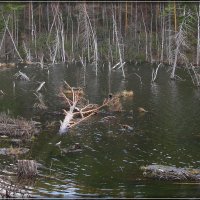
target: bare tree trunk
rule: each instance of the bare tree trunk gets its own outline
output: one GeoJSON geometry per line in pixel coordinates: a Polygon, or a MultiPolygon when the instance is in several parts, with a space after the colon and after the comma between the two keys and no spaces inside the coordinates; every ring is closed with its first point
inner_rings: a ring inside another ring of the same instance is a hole
{"type": "Polygon", "coordinates": [[[64,25],[62,15],[62,13],[60,13],[59,16],[58,20],[59,18],[59,25],[61,40],[61,52],[62,62],[65,62],[66,61],[65,56],[66,52],[65,54],[65,45],[64,47],[65,43],[64,30],[64,25]]]}
{"type": "Polygon", "coordinates": [[[145,31],[145,41],[146,41],[145,45],[145,49],[146,61],[148,61],[148,35],[146,26],[143,13],[142,9],[141,8],[142,18],[143,22],[145,31]]]}
{"type": "Polygon", "coordinates": [[[94,50],[94,59],[95,67],[96,75],[97,77],[97,73],[98,69],[97,71],[98,61],[98,53],[97,40],[96,31],[94,30],[93,29],[89,16],[87,12],[86,7],[85,8],[85,12],[88,22],[88,23],[90,27],[90,31],[92,36],[94,49],[93,52],[94,50]]]}
{"type": "Polygon", "coordinates": [[[174,0],[174,29],[176,33],[177,31],[177,21],[176,8],[176,2],[174,0]]]}
{"type": "MultiPolygon", "coordinates": [[[[7,23],[3,15],[2,14],[3,21],[4,19],[5,26],[8,32],[12,42],[15,50],[19,57],[22,62],[23,60],[18,50],[17,49],[16,45],[13,38],[11,34],[7,23]]],[[[10,16],[9,14],[8,18],[8,20],[10,16]]]]}
{"type": "Polygon", "coordinates": [[[161,54],[160,61],[163,62],[164,56],[164,43],[165,37],[164,39],[165,35],[165,16],[163,16],[161,20],[161,22],[162,26],[161,24],[162,29],[162,33],[161,48],[161,54]]]}
{"type": "Polygon", "coordinates": [[[157,16],[159,16],[160,15],[159,10],[159,4],[160,3],[156,4],[156,28],[155,32],[156,30],[156,39],[155,37],[156,41],[156,45],[157,55],[157,59],[159,62],[160,54],[160,48],[159,41],[158,32],[159,34],[158,25],[158,17],[157,16]]]}
{"type": "Polygon", "coordinates": [[[71,17],[72,27],[72,33],[71,38],[72,42],[71,45],[72,49],[71,47],[72,51],[72,61],[74,57],[74,43],[73,45],[74,41],[73,43],[74,39],[73,34],[74,36],[73,29],[73,21],[71,17]]]}
{"type": "Polygon", "coordinates": [[[183,33],[183,26],[185,23],[185,6],[184,9],[184,19],[183,19],[178,32],[175,34],[176,44],[175,55],[172,71],[170,77],[172,79],[176,78],[175,77],[175,72],[177,65],[178,56],[180,53],[180,47],[184,42],[185,44],[183,33]]]}
{"type": "Polygon", "coordinates": [[[169,23],[168,30],[168,62],[170,66],[173,62],[172,47],[172,32],[171,28],[172,30],[171,19],[171,12],[169,12],[168,19],[169,23]]]}
{"type": "Polygon", "coordinates": [[[153,33],[152,29],[153,25],[153,17],[152,4],[151,5],[151,26],[150,30],[151,28],[150,33],[150,62],[153,63],[153,59],[152,50],[152,44],[153,40],[152,42],[153,38],[153,33]]]}
{"type": "Polygon", "coordinates": [[[33,14],[33,4],[31,1],[30,3],[31,17],[31,33],[32,43],[34,40],[34,27],[33,14]]]}
{"type": "Polygon", "coordinates": [[[137,2],[135,2],[135,10],[136,8],[135,15],[135,42],[137,38],[136,39],[137,35],[137,2]]]}
{"type": "Polygon", "coordinates": [[[122,69],[123,76],[125,77],[124,69],[123,65],[124,65],[122,58],[122,56],[120,44],[118,34],[116,22],[114,18],[114,14],[112,14],[113,22],[115,30],[116,41],[117,43],[119,56],[120,63],[119,61],[120,65],[120,66],[122,69]]]}
{"type": "Polygon", "coordinates": [[[49,33],[50,25],[49,12],[49,3],[47,1],[47,8],[46,6],[47,12],[47,29],[49,33]]]}
{"type": "Polygon", "coordinates": [[[199,5],[197,15],[198,23],[197,21],[198,25],[197,23],[198,32],[197,45],[197,53],[196,62],[197,66],[199,66],[199,62],[200,48],[200,2],[199,5]]]}
{"type": "Polygon", "coordinates": [[[125,36],[126,36],[128,28],[128,6],[126,1],[125,10],[126,10],[125,13],[125,36]]]}

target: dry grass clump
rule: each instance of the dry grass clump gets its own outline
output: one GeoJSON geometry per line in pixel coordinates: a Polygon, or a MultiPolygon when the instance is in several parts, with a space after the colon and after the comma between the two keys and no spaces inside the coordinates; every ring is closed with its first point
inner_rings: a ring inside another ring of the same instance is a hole
{"type": "Polygon", "coordinates": [[[16,67],[16,63],[0,63],[0,71],[3,71],[11,68],[16,67]]]}
{"type": "Polygon", "coordinates": [[[36,126],[37,122],[33,121],[28,121],[22,118],[20,118],[14,119],[10,117],[4,113],[0,113],[0,135],[4,135],[13,137],[17,137],[30,138],[35,134],[38,133],[38,130],[36,126]]]}
{"type": "Polygon", "coordinates": [[[122,110],[122,105],[120,99],[120,98],[115,97],[115,99],[114,99],[108,103],[108,107],[110,111],[117,112],[121,112],[122,110]]]}
{"type": "MultiPolygon", "coordinates": [[[[80,95],[84,95],[84,92],[82,88],[78,87],[79,88],[72,87],[73,91],[78,94],[80,95]]],[[[72,89],[66,89],[62,92],[65,94],[67,95],[65,96],[72,96],[73,94],[71,90],[72,89]]]]}
{"type": "Polygon", "coordinates": [[[116,96],[121,97],[133,97],[134,96],[134,92],[132,90],[128,91],[129,90],[124,90],[122,91],[117,93],[116,96]]]}
{"type": "Polygon", "coordinates": [[[74,96],[72,95],[78,95],[76,96],[83,97],[85,94],[84,89],[80,87],[73,87],[69,86],[69,84],[65,81],[64,80],[64,84],[65,85],[61,86],[60,91],[66,95],[66,97],[70,98],[74,96]]]}
{"type": "Polygon", "coordinates": [[[138,112],[142,113],[147,112],[148,112],[148,111],[141,107],[138,107],[138,112]]]}
{"type": "Polygon", "coordinates": [[[17,166],[18,176],[23,177],[31,178],[32,177],[37,176],[38,173],[37,168],[37,162],[34,160],[18,160],[17,166]]]}

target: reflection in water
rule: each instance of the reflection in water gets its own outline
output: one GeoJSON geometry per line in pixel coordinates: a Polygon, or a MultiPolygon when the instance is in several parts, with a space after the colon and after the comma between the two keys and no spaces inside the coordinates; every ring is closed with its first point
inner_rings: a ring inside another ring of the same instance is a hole
{"type": "Polygon", "coordinates": [[[171,103],[171,105],[175,107],[174,108],[176,107],[178,102],[179,102],[179,96],[178,92],[179,92],[177,88],[177,83],[173,80],[169,82],[170,87],[169,88],[169,92],[171,95],[171,99],[170,97],[171,103]]]}
{"type": "Polygon", "coordinates": [[[155,82],[151,84],[151,90],[152,96],[152,100],[156,107],[159,103],[160,93],[160,86],[156,83],[155,82]]]}
{"type": "MultiPolygon", "coordinates": [[[[140,73],[142,80],[142,88],[138,78],[134,75],[135,69],[133,65],[128,68],[129,76],[124,80],[120,71],[114,71],[110,74],[107,66],[98,70],[98,77],[88,66],[86,72],[80,65],[74,66],[56,65],[48,68],[49,73],[38,68],[30,67],[23,70],[30,77],[36,77],[28,83],[18,81],[11,78],[17,71],[1,72],[0,76],[1,88],[7,95],[0,99],[0,111],[10,110],[11,114],[18,115],[28,118],[36,118],[42,123],[44,128],[32,144],[30,154],[26,155],[26,159],[35,159],[43,166],[38,170],[42,176],[38,177],[32,190],[37,197],[89,198],[94,197],[106,198],[120,197],[124,198],[143,197],[187,197],[191,196],[200,197],[196,187],[191,185],[181,185],[165,182],[144,179],[140,170],[140,166],[154,163],[184,167],[192,166],[196,169],[199,165],[199,159],[198,152],[200,147],[199,126],[199,97],[198,90],[192,87],[185,82],[178,82],[170,81],[164,69],[160,69],[160,74],[155,83],[151,85],[151,71],[149,67],[141,66],[140,73]],[[108,94],[118,92],[122,90],[134,90],[134,99],[123,99],[122,103],[125,111],[121,113],[113,113],[101,112],[71,130],[68,134],[58,135],[59,121],[64,116],[48,114],[49,111],[61,112],[63,105],[57,96],[59,88],[64,80],[73,86],[85,86],[87,98],[93,103],[101,103],[108,94]],[[46,90],[40,91],[48,106],[47,112],[35,112],[32,107],[36,101],[33,93],[38,86],[37,81],[46,81],[46,90]],[[77,153],[62,154],[56,145],[60,140],[63,148],[67,148],[73,144],[79,143],[84,151],[77,153]],[[142,115],[136,111],[138,107],[143,107],[150,112],[142,115]],[[127,132],[121,129],[123,124],[130,125],[134,129],[127,132]],[[107,116],[114,116],[115,120],[105,122],[101,120],[107,116]],[[46,128],[45,124],[55,124],[50,128],[46,128]]],[[[2,165],[12,164],[11,160],[1,156],[2,165]]],[[[3,147],[6,143],[2,141],[0,145],[3,147]]]]}
{"type": "Polygon", "coordinates": [[[13,81],[13,96],[15,96],[15,81],[13,81]]]}
{"type": "Polygon", "coordinates": [[[151,84],[151,91],[153,95],[153,96],[157,98],[159,94],[160,90],[160,86],[156,83],[155,82],[151,84]]]}
{"type": "Polygon", "coordinates": [[[195,97],[199,100],[200,100],[200,88],[199,87],[193,90],[195,91],[193,92],[195,97]]]}

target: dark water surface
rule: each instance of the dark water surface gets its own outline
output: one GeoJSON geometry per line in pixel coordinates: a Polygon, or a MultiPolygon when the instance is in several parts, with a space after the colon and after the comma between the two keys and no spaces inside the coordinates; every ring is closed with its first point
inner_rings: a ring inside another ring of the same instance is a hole
{"type": "MultiPolygon", "coordinates": [[[[0,88],[7,94],[0,98],[0,111],[4,111],[14,117],[19,116],[41,122],[43,128],[39,135],[31,145],[31,150],[23,159],[34,159],[44,167],[38,169],[40,174],[32,188],[32,193],[37,197],[91,198],[100,198],[179,197],[200,197],[200,184],[150,180],[143,177],[140,166],[152,164],[172,165],[179,167],[188,167],[199,168],[200,158],[199,152],[200,146],[200,91],[188,81],[170,81],[168,72],[163,68],[159,71],[157,82],[151,85],[151,70],[149,65],[139,66],[126,66],[127,78],[123,79],[121,71],[113,71],[110,77],[106,66],[101,69],[96,78],[95,73],[88,67],[86,74],[78,64],[76,66],[56,65],[43,70],[36,66],[21,67],[17,69],[0,72],[0,88]],[[123,99],[123,113],[110,113],[102,112],[72,129],[66,135],[58,135],[59,120],[63,120],[63,115],[52,115],[51,112],[62,111],[63,105],[57,95],[64,79],[73,87],[81,86],[85,88],[87,97],[91,103],[101,104],[109,92],[113,93],[124,90],[134,90],[134,98],[123,99]],[[48,109],[44,112],[33,109],[36,98],[33,94],[39,85],[38,81],[45,81],[45,88],[41,91],[48,109]],[[82,152],[63,155],[55,144],[62,140],[62,148],[78,142],[84,148],[82,152]],[[31,78],[30,82],[15,80],[13,76],[19,69],[31,78]],[[113,114],[117,119],[109,123],[102,123],[101,118],[113,114]],[[133,131],[122,131],[120,124],[126,124],[133,127],[133,131]],[[137,107],[142,107],[150,112],[143,114],[137,112],[137,107]],[[47,130],[46,124],[55,121],[55,126],[47,130]],[[142,85],[138,77],[135,73],[142,77],[142,85]]],[[[1,155],[1,168],[13,164],[13,160],[1,155]]],[[[9,146],[1,139],[1,147],[9,146]]]]}

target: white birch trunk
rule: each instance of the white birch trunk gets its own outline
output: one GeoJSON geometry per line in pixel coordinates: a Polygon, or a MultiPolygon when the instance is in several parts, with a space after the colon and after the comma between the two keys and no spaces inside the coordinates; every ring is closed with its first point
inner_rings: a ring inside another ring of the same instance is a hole
{"type": "Polygon", "coordinates": [[[197,23],[198,32],[197,45],[197,53],[196,62],[197,66],[199,66],[199,62],[200,48],[200,2],[199,5],[197,16],[198,22],[197,21],[198,25],[197,23]]]}

